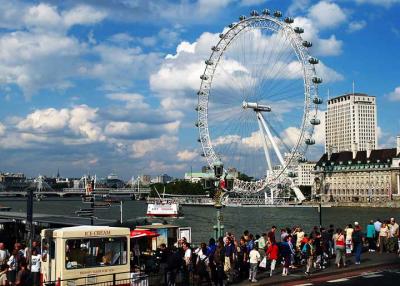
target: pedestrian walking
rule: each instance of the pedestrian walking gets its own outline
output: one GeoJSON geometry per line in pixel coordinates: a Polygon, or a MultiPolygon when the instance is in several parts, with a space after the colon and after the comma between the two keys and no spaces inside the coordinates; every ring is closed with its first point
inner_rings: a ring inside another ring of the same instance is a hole
{"type": "Polygon", "coordinates": [[[248,253],[245,240],[244,237],[242,237],[239,242],[239,244],[237,248],[237,265],[240,279],[244,279],[248,274],[248,253]]]}
{"type": "Polygon", "coordinates": [[[297,240],[296,241],[296,248],[299,252],[301,249],[301,244],[304,238],[305,233],[304,232],[300,227],[296,229],[297,240]]]}
{"type": "Polygon", "coordinates": [[[35,286],[39,286],[40,284],[40,278],[41,260],[41,255],[39,254],[38,253],[36,249],[34,249],[32,250],[31,261],[31,267],[32,281],[32,285],[35,286]]]}
{"type": "Polygon", "coordinates": [[[256,277],[258,269],[258,263],[260,262],[261,258],[257,245],[250,251],[249,256],[250,269],[249,272],[249,281],[253,282],[257,282],[256,277]]]}
{"type": "Polygon", "coordinates": [[[394,218],[392,218],[390,219],[389,228],[390,226],[389,230],[388,247],[388,251],[392,253],[395,252],[396,252],[398,246],[399,230],[399,225],[396,223],[394,218]]]}
{"type": "Polygon", "coordinates": [[[288,243],[288,238],[287,235],[282,243],[281,241],[280,248],[280,253],[283,259],[283,263],[282,276],[286,276],[290,273],[288,273],[289,267],[291,263],[291,251],[290,247],[288,243]]]}
{"type": "Polygon", "coordinates": [[[337,237],[335,242],[336,248],[335,246],[336,258],[335,262],[338,268],[340,268],[340,263],[342,260],[343,267],[347,266],[346,265],[345,248],[346,243],[345,239],[344,232],[342,229],[338,229],[337,237]]]}
{"type": "Polygon", "coordinates": [[[353,226],[350,224],[345,228],[345,232],[346,236],[345,235],[346,243],[346,254],[351,254],[353,249],[352,238],[352,234],[354,230],[353,226]]]}
{"type": "Polygon", "coordinates": [[[379,242],[378,240],[379,245],[379,249],[381,254],[384,252],[382,251],[387,251],[387,243],[389,235],[389,230],[386,223],[382,223],[381,228],[380,226],[379,237],[379,242]]]}
{"type": "Polygon", "coordinates": [[[12,253],[8,260],[7,264],[9,268],[8,275],[8,281],[10,285],[10,286],[14,286],[16,282],[17,272],[18,274],[18,269],[19,265],[18,264],[19,260],[18,255],[18,251],[17,249],[13,249],[12,253]]]}
{"type": "Polygon", "coordinates": [[[218,242],[213,258],[213,264],[215,268],[215,273],[216,273],[214,282],[215,286],[223,286],[224,278],[224,271],[225,253],[225,249],[224,245],[222,241],[218,241],[218,242]]]}
{"type": "Polygon", "coordinates": [[[364,240],[364,236],[358,223],[359,222],[355,222],[354,224],[355,226],[354,230],[352,234],[352,241],[354,246],[355,260],[355,264],[359,265],[361,262],[361,258],[362,248],[364,240]]]}
{"type": "Polygon", "coordinates": [[[376,231],[375,235],[376,239],[376,243],[379,244],[379,235],[382,224],[381,220],[378,217],[374,223],[375,233],[376,231]]]}
{"type": "Polygon", "coordinates": [[[310,237],[307,243],[305,243],[302,249],[302,253],[304,257],[306,260],[306,268],[305,275],[308,276],[310,275],[311,268],[313,264],[314,256],[314,248],[313,243],[314,245],[314,239],[310,237]]]}
{"type": "Polygon", "coordinates": [[[3,242],[0,242],[0,267],[7,264],[7,261],[10,255],[3,242]]]}
{"type": "Polygon", "coordinates": [[[182,281],[184,285],[189,285],[190,276],[189,278],[189,276],[193,269],[192,268],[192,251],[188,242],[184,242],[182,243],[182,247],[184,254],[183,258],[184,262],[183,264],[182,279],[184,281],[182,281]]]}
{"type": "Polygon", "coordinates": [[[269,245],[266,253],[267,257],[270,262],[270,276],[272,276],[275,269],[277,260],[279,256],[279,249],[276,243],[270,243],[269,245]]]}
{"type": "Polygon", "coordinates": [[[195,253],[197,254],[196,267],[196,272],[198,276],[198,285],[202,285],[204,280],[206,281],[207,285],[211,285],[211,283],[209,271],[209,258],[207,250],[207,244],[203,242],[198,249],[196,249],[195,253]]]}
{"type": "Polygon", "coordinates": [[[374,223],[372,219],[369,224],[367,226],[366,232],[366,236],[368,243],[368,251],[371,252],[375,252],[376,248],[376,233],[374,223]]]}

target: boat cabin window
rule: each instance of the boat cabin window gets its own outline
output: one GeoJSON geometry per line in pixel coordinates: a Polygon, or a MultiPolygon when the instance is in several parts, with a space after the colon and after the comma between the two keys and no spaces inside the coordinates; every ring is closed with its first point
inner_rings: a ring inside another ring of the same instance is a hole
{"type": "Polygon", "coordinates": [[[86,268],[108,266],[123,265],[127,263],[127,241],[126,237],[114,237],[110,238],[72,239],[66,240],[66,260],[65,265],[66,269],[86,268]]]}

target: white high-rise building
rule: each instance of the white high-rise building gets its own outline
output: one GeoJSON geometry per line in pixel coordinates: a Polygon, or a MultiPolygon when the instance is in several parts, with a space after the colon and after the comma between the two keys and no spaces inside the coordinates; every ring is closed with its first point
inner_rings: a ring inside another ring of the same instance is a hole
{"type": "Polygon", "coordinates": [[[328,100],[327,109],[325,116],[325,135],[326,133],[325,148],[325,152],[359,151],[365,150],[369,147],[373,150],[378,148],[377,135],[377,119],[376,100],[375,96],[370,96],[366,94],[356,93],[354,94],[347,94],[334,98],[328,100]]]}

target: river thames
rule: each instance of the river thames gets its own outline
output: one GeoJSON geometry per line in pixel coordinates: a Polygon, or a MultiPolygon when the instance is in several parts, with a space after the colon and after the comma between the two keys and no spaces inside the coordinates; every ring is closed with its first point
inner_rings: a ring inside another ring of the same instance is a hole
{"type": "MultiPolygon", "coordinates": [[[[223,223],[225,227],[225,231],[229,231],[239,236],[247,229],[254,234],[260,234],[268,229],[275,224],[278,228],[297,225],[303,227],[306,232],[309,232],[314,225],[319,225],[319,214],[317,207],[226,207],[222,209],[223,223]]],[[[349,208],[334,207],[330,208],[322,208],[322,222],[325,227],[332,223],[337,227],[345,227],[345,225],[358,221],[364,229],[369,220],[378,218],[383,219],[394,217],[398,220],[400,219],[400,213],[399,209],[380,208],[363,208],[357,207],[349,208]]],[[[194,242],[208,241],[213,233],[213,225],[216,224],[216,211],[213,207],[193,206],[182,206],[184,217],[175,219],[168,219],[168,222],[180,226],[188,226],[192,228],[192,238],[194,242]]],[[[62,215],[67,217],[76,216],[74,212],[82,208],[87,208],[88,204],[83,204],[79,198],[47,198],[39,202],[34,201],[34,213],[62,215]]],[[[144,201],[134,201],[128,200],[123,202],[123,217],[124,221],[132,221],[138,218],[144,219],[147,205],[144,201]]],[[[11,207],[13,212],[26,212],[26,200],[22,199],[8,198],[0,198],[0,204],[11,207]]],[[[108,209],[98,209],[95,214],[97,217],[118,220],[120,216],[120,210],[118,204],[108,209]]],[[[147,219],[151,223],[151,219],[147,219]]]]}

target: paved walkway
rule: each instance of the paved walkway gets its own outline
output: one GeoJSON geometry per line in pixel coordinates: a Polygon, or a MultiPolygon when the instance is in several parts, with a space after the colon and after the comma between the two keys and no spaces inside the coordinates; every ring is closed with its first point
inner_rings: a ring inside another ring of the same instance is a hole
{"type": "Polygon", "coordinates": [[[296,269],[291,270],[289,275],[285,277],[281,277],[282,267],[277,267],[273,276],[269,278],[269,270],[261,270],[257,275],[258,282],[254,283],[250,283],[249,281],[245,281],[236,285],[307,285],[308,282],[315,280],[330,280],[326,277],[339,277],[342,275],[351,275],[352,272],[357,273],[361,271],[365,271],[378,268],[384,269],[393,268],[400,268],[400,258],[395,254],[363,253],[360,265],[355,265],[353,256],[347,257],[347,266],[344,268],[337,268],[332,259],[329,267],[323,270],[317,270],[313,269],[308,277],[304,275],[305,268],[304,266],[296,269]]]}

